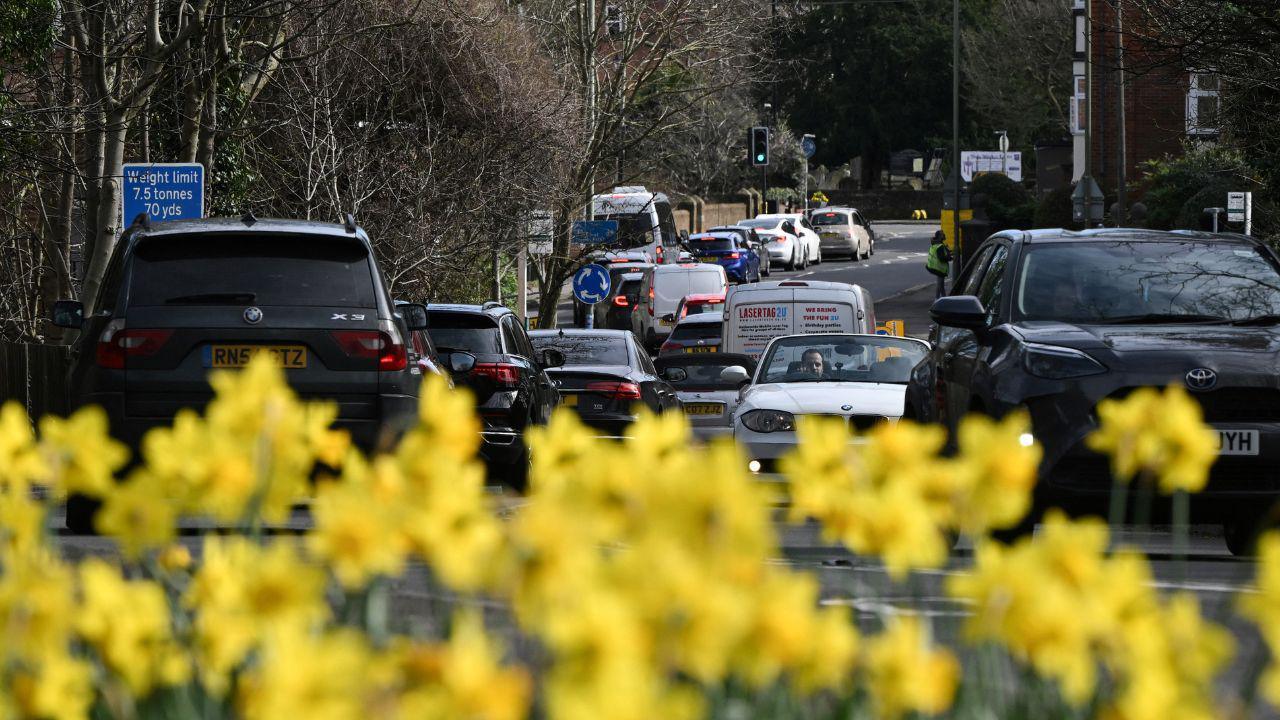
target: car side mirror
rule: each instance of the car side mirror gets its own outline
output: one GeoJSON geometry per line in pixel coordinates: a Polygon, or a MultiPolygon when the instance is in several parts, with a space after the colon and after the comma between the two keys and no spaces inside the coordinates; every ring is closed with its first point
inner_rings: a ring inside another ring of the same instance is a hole
{"type": "Polygon", "coordinates": [[[673,322],[675,318],[674,313],[669,313],[664,315],[661,319],[666,322],[673,322]]]}
{"type": "Polygon", "coordinates": [[[781,228],[783,231],[793,235],[796,234],[796,230],[795,225],[789,221],[782,224],[781,228]]]}
{"type": "Polygon", "coordinates": [[[981,302],[977,297],[969,295],[943,297],[936,300],[930,308],[930,315],[933,321],[943,326],[974,330],[986,329],[987,323],[987,313],[981,302]]]}
{"type": "Polygon", "coordinates": [[[688,230],[684,229],[680,229],[679,234],[680,240],[682,244],[688,244],[690,234],[688,230]]]}
{"type": "Polygon", "coordinates": [[[728,366],[720,374],[721,381],[727,384],[740,385],[749,382],[750,376],[744,367],[740,366],[728,366]]]}
{"type": "Polygon", "coordinates": [[[64,328],[77,329],[81,328],[83,324],[84,306],[80,301],[68,300],[59,300],[54,303],[52,310],[52,322],[55,326],[64,328]]]}
{"type": "Polygon", "coordinates": [[[462,374],[469,373],[476,365],[476,357],[470,353],[463,351],[453,351],[448,354],[447,363],[451,372],[455,374],[462,374]]]}
{"type": "Polygon", "coordinates": [[[402,317],[406,326],[409,331],[419,331],[428,329],[428,314],[425,306],[417,303],[412,303],[398,306],[396,310],[402,317]]]}
{"type": "Polygon", "coordinates": [[[688,375],[687,371],[679,367],[667,367],[662,372],[663,379],[669,382],[677,383],[685,381],[687,379],[688,375]]]}
{"type": "Polygon", "coordinates": [[[560,350],[553,348],[545,348],[538,353],[538,362],[544,369],[561,367],[565,365],[566,361],[566,357],[560,350]]]}

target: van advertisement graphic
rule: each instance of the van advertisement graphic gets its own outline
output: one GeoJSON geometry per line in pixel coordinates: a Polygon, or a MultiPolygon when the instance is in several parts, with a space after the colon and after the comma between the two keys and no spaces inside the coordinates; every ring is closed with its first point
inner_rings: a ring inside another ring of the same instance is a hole
{"type": "Polygon", "coordinates": [[[737,332],[741,347],[741,352],[755,359],[759,359],[768,342],[775,337],[791,334],[792,306],[788,304],[754,304],[737,307],[737,332]]]}
{"type": "Polygon", "coordinates": [[[853,329],[853,322],[852,309],[849,305],[841,304],[807,304],[799,306],[794,333],[851,332],[853,329]]]}

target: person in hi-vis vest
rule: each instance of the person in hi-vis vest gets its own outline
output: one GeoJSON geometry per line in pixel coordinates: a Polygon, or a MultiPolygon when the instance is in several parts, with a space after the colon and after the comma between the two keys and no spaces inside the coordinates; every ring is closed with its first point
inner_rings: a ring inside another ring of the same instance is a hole
{"type": "Polygon", "coordinates": [[[933,237],[929,249],[926,262],[928,271],[937,276],[937,282],[936,297],[942,297],[945,293],[945,279],[949,272],[950,263],[952,259],[952,253],[945,243],[945,235],[942,230],[938,230],[933,237]]]}

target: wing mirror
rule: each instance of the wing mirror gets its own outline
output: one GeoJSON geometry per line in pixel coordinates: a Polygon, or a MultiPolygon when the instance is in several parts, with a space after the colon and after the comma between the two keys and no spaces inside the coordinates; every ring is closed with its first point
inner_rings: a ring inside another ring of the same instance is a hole
{"type": "Polygon", "coordinates": [[[727,384],[740,385],[750,382],[750,376],[744,367],[735,365],[727,367],[720,373],[720,377],[721,381],[727,384]]]}
{"type": "Polygon", "coordinates": [[[787,221],[782,224],[781,229],[786,232],[795,236],[796,232],[796,227],[791,221],[787,221]]]}
{"type": "Polygon", "coordinates": [[[64,328],[77,329],[81,328],[83,324],[84,307],[82,302],[71,300],[59,300],[54,303],[52,310],[52,322],[55,326],[64,328]]]}
{"type": "Polygon", "coordinates": [[[985,329],[987,325],[987,312],[978,298],[970,295],[941,297],[931,305],[930,314],[933,321],[943,326],[974,330],[985,329]]]}
{"type": "Polygon", "coordinates": [[[476,365],[476,357],[470,353],[463,351],[448,352],[446,362],[452,374],[460,374],[458,375],[469,373],[476,365]]]}
{"type": "Polygon", "coordinates": [[[544,369],[551,368],[556,368],[564,366],[566,362],[566,357],[560,350],[553,348],[545,348],[538,353],[538,362],[544,369]]]}
{"type": "Polygon", "coordinates": [[[685,381],[688,377],[688,373],[685,369],[678,367],[667,367],[662,372],[663,379],[669,382],[677,383],[685,381]]]}
{"type": "Polygon", "coordinates": [[[660,318],[665,322],[672,322],[676,319],[673,313],[669,313],[660,318]]]}
{"type": "Polygon", "coordinates": [[[402,317],[406,326],[409,331],[419,331],[428,329],[428,314],[425,306],[417,303],[410,303],[397,306],[396,310],[402,317]]]}

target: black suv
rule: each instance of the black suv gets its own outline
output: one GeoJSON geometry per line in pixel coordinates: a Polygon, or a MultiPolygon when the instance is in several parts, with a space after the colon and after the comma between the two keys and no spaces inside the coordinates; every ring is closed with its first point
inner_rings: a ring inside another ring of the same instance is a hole
{"type": "Polygon", "coordinates": [[[1206,489],[1192,499],[1193,516],[1226,525],[1230,549],[1244,551],[1254,530],[1280,494],[1280,284],[1280,258],[1262,242],[1240,235],[1112,229],[1081,232],[1050,230],[1000,232],[987,240],[957,279],[952,295],[934,302],[931,354],[914,370],[908,394],[908,415],[944,423],[953,431],[964,413],[980,412],[998,416],[1025,406],[1044,451],[1035,509],[1051,506],[1105,515],[1112,480],[1106,461],[1086,448],[1083,440],[1097,427],[1096,405],[1104,399],[1122,397],[1139,387],[1181,384],[1200,403],[1206,420],[1218,431],[1222,448],[1206,489]]]}
{"type": "Polygon", "coordinates": [[[546,423],[561,398],[544,370],[564,365],[565,357],[553,348],[536,352],[521,322],[511,310],[495,302],[479,305],[428,304],[430,335],[440,353],[466,352],[475,357],[475,365],[468,372],[454,371],[454,382],[469,389],[476,395],[477,411],[483,422],[481,453],[492,472],[517,488],[523,487],[528,467],[528,452],[522,436],[529,425],[546,423]]]}
{"type": "Polygon", "coordinates": [[[334,400],[340,408],[336,426],[350,431],[357,444],[370,450],[399,425],[411,423],[416,416],[420,375],[410,364],[405,339],[408,332],[425,326],[425,307],[409,304],[397,313],[375,262],[368,237],[349,216],[344,224],[251,218],[192,220],[150,223],[141,215],[123,234],[108,265],[100,291],[90,307],[66,300],[55,304],[54,324],[81,331],[72,348],[68,382],[72,406],[99,405],[106,409],[113,435],[136,450],[148,429],[169,423],[181,408],[202,408],[213,396],[206,378],[212,369],[242,367],[254,354],[270,353],[285,367],[289,384],[302,398],[334,400]]]}

